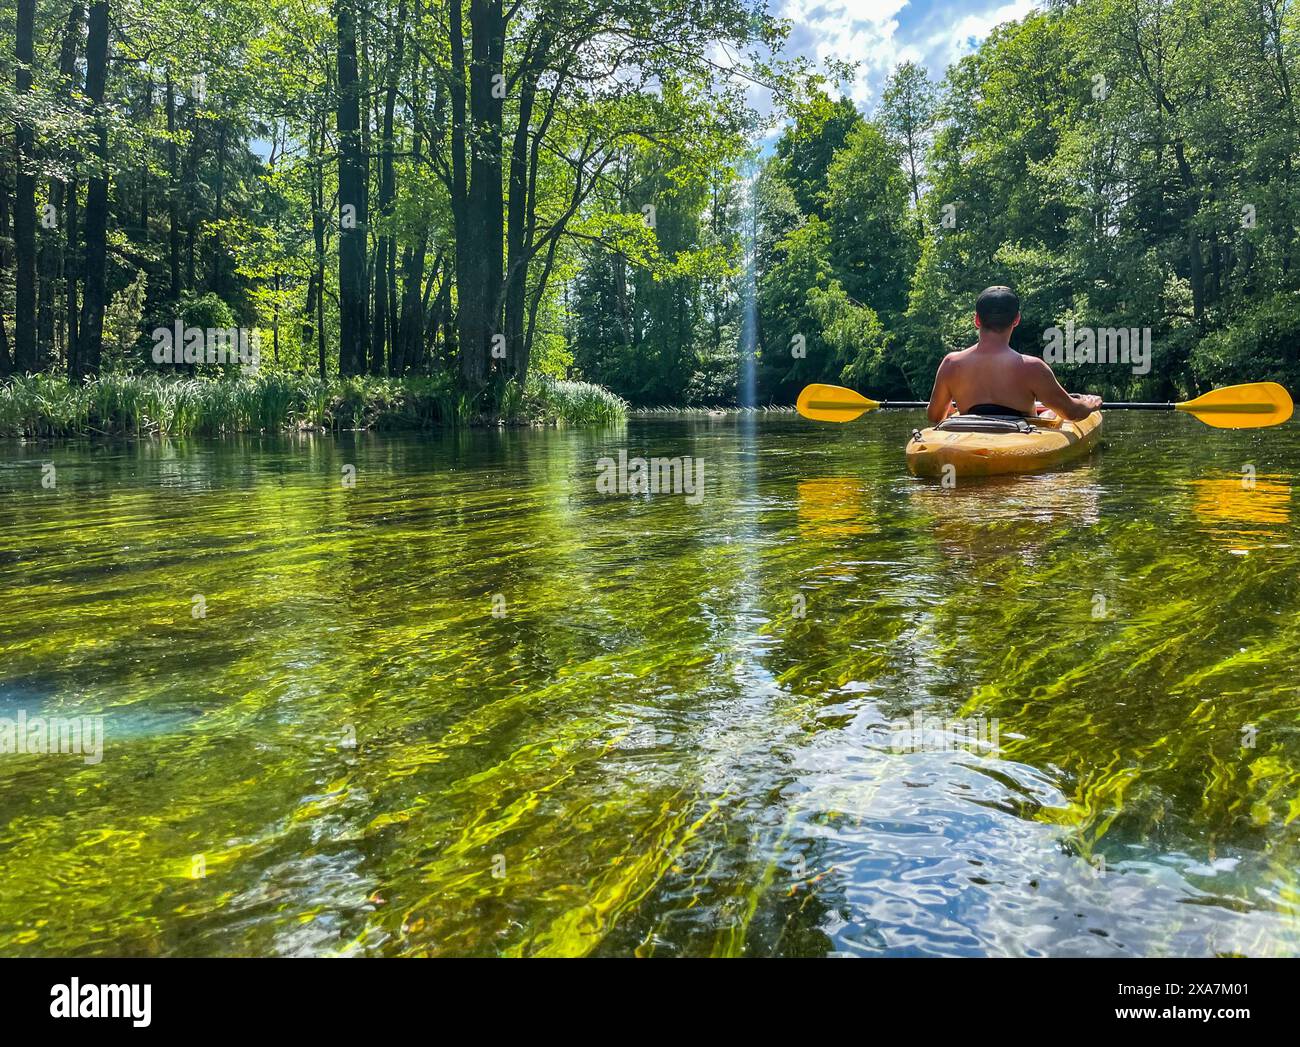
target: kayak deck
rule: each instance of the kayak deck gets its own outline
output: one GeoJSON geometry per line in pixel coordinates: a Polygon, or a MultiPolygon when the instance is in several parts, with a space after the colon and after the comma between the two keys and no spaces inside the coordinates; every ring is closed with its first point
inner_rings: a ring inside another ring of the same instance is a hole
{"type": "Polygon", "coordinates": [[[1081,422],[1059,419],[1029,419],[1035,431],[1024,433],[1001,433],[944,431],[929,427],[914,435],[907,445],[906,457],[909,470],[916,476],[942,476],[946,465],[951,465],[956,476],[981,476],[1035,472],[1054,467],[1089,454],[1099,442],[1102,429],[1102,414],[1096,410],[1081,422]]]}

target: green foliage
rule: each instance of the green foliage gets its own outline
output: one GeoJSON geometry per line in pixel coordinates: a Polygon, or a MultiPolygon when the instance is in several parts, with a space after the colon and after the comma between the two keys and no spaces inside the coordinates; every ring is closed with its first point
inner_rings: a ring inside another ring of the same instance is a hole
{"type": "Polygon", "coordinates": [[[1254,380],[1279,382],[1292,391],[1300,390],[1300,292],[1279,293],[1249,307],[1233,318],[1221,329],[1199,343],[1191,353],[1191,370],[1200,386],[1212,386],[1237,381],[1247,374],[1254,380]]]}
{"type": "MultiPolygon", "coordinates": [[[[443,4],[303,5],[278,0],[199,7],[184,0],[124,1],[112,11],[104,103],[90,114],[85,104],[87,22],[84,6],[54,8],[41,0],[32,90],[22,95],[0,86],[0,110],[34,127],[39,199],[59,197],[57,223],[39,230],[37,249],[23,251],[24,271],[40,250],[41,330],[23,316],[24,369],[124,372],[152,369],[140,352],[156,326],[258,330],[266,371],[447,375],[476,407],[534,371],[563,379],[575,371],[565,293],[585,250],[617,252],[635,267],[643,348],[677,396],[693,375],[696,333],[711,330],[710,352],[727,324],[735,251],[733,162],[759,120],[744,96],[752,68],[781,93],[791,86],[778,58],[743,60],[730,69],[712,59],[719,46],[739,56],[758,43],[777,50],[786,29],[768,14],[741,0],[689,5],[660,0],[614,5],[533,0],[475,14],[443,4]],[[69,229],[68,189],[84,208],[91,178],[108,181],[104,273],[81,271],[98,262],[89,224],[69,229]],[[88,302],[88,316],[107,313],[106,347],[69,336],[77,286],[94,291],[105,276],[105,302],[88,302]],[[511,87],[500,99],[469,88],[487,61],[511,87]],[[351,46],[363,100],[354,114],[342,73],[351,46]],[[346,208],[362,206],[354,251],[340,252],[346,208]],[[509,332],[510,356],[487,359],[488,333],[509,332]],[[461,18],[466,55],[449,48],[451,17],[461,18]],[[661,207],[657,230],[642,220],[641,202],[661,207]],[[102,165],[93,153],[102,126],[108,140],[102,165]],[[468,165],[472,192],[452,172],[468,165]],[[609,175],[620,168],[635,177],[618,185],[609,175]],[[469,104],[453,105],[458,79],[469,104]],[[356,139],[339,127],[360,119],[356,139]]],[[[0,277],[0,314],[13,316],[9,258],[0,277]]],[[[185,377],[209,377],[212,366],[186,364],[185,377]]],[[[14,54],[12,18],[0,31],[14,54]]],[[[0,377],[15,366],[0,356],[0,377]]]]}
{"type": "MultiPolygon", "coordinates": [[[[905,381],[887,349],[906,307],[909,277],[917,251],[908,212],[908,187],[896,150],[877,125],[858,120],[824,168],[826,183],[818,194],[818,213],[805,214],[778,238],[758,241],[759,295],[762,324],[760,379],[765,399],[790,402],[803,384],[816,381],[868,385],[879,395],[892,395],[905,389],[905,381]]],[[[760,213],[790,225],[790,203],[801,195],[793,185],[783,192],[779,187],[786,179],[782,161],[771,163],[759,189],[760,213]]],[[[822,127],[838,138],[839,127],[828,122],[822,127]]],[[[823,146],[809,140],[804,146],[819,154],[823,146]]]]}
{"type": "Polygon", "coordinates": [[[1023,319],[1011,342],[1023,352],[1040,353],[1045,332],[1070,320],[1079,326],[1150,329],[1153,349],[1151,373],[1091,365],[1057,367],[1062,381],[1077,391],[1097,391],[1109,397],[1176,398],[1207,382],[1244,381],[1295,373],[1285,355],[1286,311],[1296,306],[1297,272],[1291,261],[1297,230],[1294,160],[1300,150],[1294,106],[1284,84],[1297,70],[1294,28],[1286,19],[1270,29],[1268,9],[1236,0],[1218,6],[1195,2],[1132,4],[1096,0],[1052,9],[1000,28],[947,73],[937,110],[940,123],[925,166],[930,188],[922,197],[922,250],[911,281],[899,363],[916,395],[925,395],[942,353],[974,342],[973,301],[988,284],[1009,283],[1021,293],[1023,319]]]}
{"type": "Polygon", "coordinates": [[[892,73],[883,90],[878,117],[882,129],[901,159],[914,204],[919,206],[920,197],[924,176],[926,154],[932,141],[938,102],[936,90],[923,66],[907,60],[892,73]]]}
{"type": "Polygon", "coordinates": [[[184,326],[203,328],[227,328],[235,326],[235,319],[229,304],[212,291],[183,299],[180,308],[180,315],[184,326]]]}
{"type": "Polygon", "coordinates": [[[875,124],[861,123],[851,132],[842,149],[837,152],[827,172],[827,185],[822,195],[832,246],[833,269],[850,296],[870,306],[892,323],[906,306],[907,278],[913,268],[917,252],[908,216],[908,183],[899,166],[899,154],[875,124]]]}
{"type": "Polygon", "coordinates": [[[774,398],[789,400],[803,384],[823,378],[838,378],[837,355],[823,338],[820,324],[811,311],[809,296],[828,286],[833,278],[830,259],[831,241],[829,226],[819,218],[811,217],[775,244],[770,266],[759,286],[759,301],[762,320],[762,341],[760,349],[760,380],[765,390],[780,390],[774,398]]]}
{"type": "Polygon", "coordinates": [[[789,185],[795,201],[803,213],[823,216],[823,196],[830,168],[837,152],[845,146],[851,135],[864,121],[849,98],[832,99],[820,90],[796,110],[793,121],[777,141],[775,163],[782,179],[789,185]]]}
{"type": "MultiPolygon", "coordinates": [[[[680,403],[705,392],[704,368],[716,371],[715,359],[726,352],[735,356],[738,304],[735,294],[742,198],[734,171],[720,158],[705,168],[684,167],[669,150],[648,149],[628,158],[618,174],[619,191],[605,202],[610,211],[601,213],[587,227],[600,240],[585,251],[573,282],[567,323],[576,374],[596,379],[635,404],[680,403]]],[[[735,398],[735,385],[726,394],[728,400],[735,398]]]]}
{"type": "Polygon", "coordinates": [[[140,331],[146,306],[147,276],[142,270],[135,278],[113,297],[105,312],[104,331],[103,364],[105,370],[111,372],[128,370],[134,362],[134,348],[140,336],[140,331]]]}
{"type": "MultiPolygon", "coordinates": [[[[974,341],[973,298],[987,284],[1012,283],[1024,302],[1016,349],[1040,352],[1045,331],[1062,323],[1152,330],[1152,373],[1062,366],[1063,381],[1108,395],[1176,396],[1201,383],[1294,374],[1284,341],[1300,283],[1300,112],[1291,86],[1300,74],[1300,25],[1288,6],[1239,0],[1093,0],[1049,4],[997,29],[935,82],[913,61],[892,70],[873,114],[830,92],[836,70],[779,58],[785,26],[739,0],[683,6],[672,0],[614,5],[528,0],[512,9],[499,60],[511,84],[497,125],[471,133],[470,153],[499,140],[503,197],[499,215],[455,207],[448,7],[382,0],[358,22],[369,213],[363,272],[349,348],[375,336],[389,348],[388,371],[461,384],[438,416],[468,419],[500,395],[503,416],[527,417],[532,375],[599,381],[633,405],[733,403],[741,346],[757,340],[759,402],[789,402],[807,381],[849,382],[877,396],[925,396],[941,355],[974,341]],[[485,321],[527,347],[527,367],[488,363],[482,382],[461,365],[463,304],[494,300],[500,314],[485,321]],[[765,127],[744,98],[748,73],[773,86],[784,124],[763,163],[753,153],[765,127]],[[521,276],[522,297],[459,285],[498,256],[521,276]],[[759,39],[775,50],[731,75],[707,58],[720,42],[738,55],[759,39]],[[384,171],[384,99],[395,101],[391,180],[384,171]],[[627,42],[614,58],[605,45],[611,31],[627,42]],[[414,356],[392,364],[394,339],[414,356]]],[[[219,17],[188,2],[126,0],[114,13],[106,104],[109,191],[103,372],[149,371],[148,330],[171,325],[258,330],[264,375],[340,371],[338,8],[277,1],[220,6],[219,17]]],[[[86,25],[65,41],[68,11],[41,4],[32,91],[0,87],[0,110],[35,127],[38,202],[52,201],[75,181],[85,202],[96,134],[79,85],[57,66],[66,41],[79,60],[86,25]]],[[[38,230],[43,315],[38,366],[63,369],[69,344],[63,254],[85,259],[84,243],[68,241],[66,198],[58,227],[38,230]]],[[[366,421],[373,393],[339,392],[338,412],[366,421]]],[[[14,324],[12,266],[0,275],[0,311],[14,324]]],[[[198,364],[181,375],[241,379],[238,368],[198,364]]]]}
{"type": "Polygon", "coordinates": [[[696,359],[695,368],[686,391],[684,401],[686,405],[699,407],[731,404],[735,401],[739,382],[740,356],[733,347],[737,344],[739,335],[732,327],[724,332],[724,345],[715,351],[704,349],[696,359]]]}
{"type": "Polygon", "coordinates": [[[885,351],[885,331],[875,311],[850,299],[836,280],[825,289],[813,287],[808,294],[809,313],[820,329],[822,339],[833,352],[836,363],[842,364],[838,378],[841,383],[851,386],[879,388],[887,381],[885,351]]]}

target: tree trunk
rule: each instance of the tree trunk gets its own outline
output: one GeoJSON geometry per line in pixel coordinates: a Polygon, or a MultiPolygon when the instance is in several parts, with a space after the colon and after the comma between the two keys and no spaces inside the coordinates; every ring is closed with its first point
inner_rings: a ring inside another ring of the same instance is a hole
{"type": "Polygon", "coordinates": [[[274,279],[273,320],[272,330],[273,336],[273,360],[278,366],[279,360],[279,331],[280,297],[282,278],[281,274],[277,272],[274,279]]]}
{"type": "MultiPolygon", "coordinates": [[[[400,314],[395,318],[393,348],[390,358],[390,376],[399,377],[418,362],[424,334],[424,309],[421,295],[427,256],[428,228],[422,218],[403,247],[402,264],[402,296],[400,314]]],[[[412,141],[412,156],[417,167],[421,163],[424,128],[421,115],[423,98],[419,97],[421,84],[417,83],[413,89],[413,101],[414,115],[412,141]]]]}
{"type": "Polygon", "coordinates": [[[557,249],[559,242],[558,238],[552,238],[548,245],[546,258],[536,283],[534,294],[528,310],[528,319],[524,337],[524,347],[525,367],[530,356],[535,333],[537,317],[554,264],[557,249]]]}
{"type": "Polygon", "coordinates": [[[198,230],[198,213],[197,188],[200,151],[200,139],[202,127],[194,113],[195,104],[192,95],[189,107],[191,138],[185,156],[185,168],[183,172],[186,200],[186,239],[185,290],[196,289],[196,253],[198,230]]]}
{"type": "Polygon", "coordinates": [[[321,113],[318,144],[312,171],[313,231],[315,274],[315,323],[319,372],[322,382],[328,378],[326,334],[324,328],[325,230],[324,171],[320,151],[324,145],[326,133],[326,115],[321,113]]]}
{"type": "Polygon", "coordinates": [[[215,228],[210,256],[208,287],[224,300],[226,296],[225,276],[227,271],[223,263],[223,241],[220,224],[223,216],[225,196],[225,174],[228,132],[228,124],[225,118],[218,118],[218,129],[216,147],[217,170],[215,181],[215,199],[213,213],[215,228]]]}
{"type": "MultiPolygon", "coordinates": [[[[42,369],[53,360],[56,348],[55,321],[57,311],[56,296],[61,268],[61,252],[59,248],[59,230],[42,222],[42,233],[39,244],[37,269],[39,274],[37,295],[36,322],[37,357],[42,369]]],[[[49,206],[56,217],[61,209],[61,183],[51,178],[49,188],[49,206]]]]}
{"type": "Polygon", "coordinates": [[[305,350],[311,347],[314,337],[315,300],[317,292],[316,275],[314,269],[309,275],[305,305],[299,327],[300,333],[300,343],[305,350]]]}
{"type": "Polygon", "coordinates": [[[504,319],[507,350],[507,373],[511,373],[521,387],[525,382],[529,363],[526,323],[528,265],[532,251],[529,200],[529,135],[535,101],[538,73],[545,66],[549,45],[549,34],[543,30],[535,53],[529,55],[529,64],[520,77],[518,118],[513,137],[509,174],[509,190],[506,235],[507,262],[504,295],[504,319]]]}
{"type": "MultiPolygon", "coordinates": [[[[12,154],[4,147],[0,145],[0,273],[7,273],[12,267],[10,214],[11,216],[11,186],[9,162],[12,155],[16,160],[16,148],[12,154]]],[[[14,364],[8,332],[4,325],[5,305],[2,294],[0,297],[0,378],[11,376],[14,370],[14,364]]]]}
{"type": "Polygon", "coordinates": [[[175,138],[177,132],[175,88],[169,71],[166,83],[166,118],[169,137],[167,148],[169,230],[168,245],[170,284],[169,298],[174,307],[178,305],[181,295],[181,238],[180,215],[180,186],[178,164],[178,149],[175,138]]]}
{"type": "Polygon", "coordinates": [[[450,0],[450,21],[452,117],[453,203],[456,218],[457,290],[457,331],[462,386],[473,395],[482,391],[486,380],[492,343],[502,302],[503,200],[501,148],[504,45],[505,22],[501,0],[470,0],[471,51],[468,72],[468,115],[466,111],[465,66],[461,0],[450,0]],[[469,140],[468,185],[466,179],[466,148],[469,140]]]}
{"type": "Polygon", "coordinates": [[[452,116],[451,139],[451,181],[450,190],[456,246],[455,265],[459,304],[457,312],[458,346],[461,382],[465,386],[475,390],[481,385],[485,367],[484,341],[480,336],[474,290],[476,273],[470,236],[467,159],[465,64],[462,0],[449,0],[450,91],[452,116]]]}
{"type": "MultiPolygon", "coordinates": [[[[378,210],[380,229],[376,253],[371,368],[371,374],[379,375],[384,372],[386,344],[388,340],[390,319],[393,313],[392,301],[395,282],[394,263],[395,242],[390,225],[395,194],[394,153],[394,115],[405,44],[406,0],[400,0],[394,30],[396,37],[388,63],[384,101],[378,210]]],[[[396,351],[395,340],[389,355],[396,351]]]]}
{"type": "MultiPolygon", "coordinates": [[[[14,367],[19,374],[37,371],[37,292],[35,132],[31,122],[19,121],[16,127],[17,156],[16,162],[14,222],[16,283],[14,367]]],[[[19,96],[30,93],[33,81],[35,0],[18,0],[16,26],[16,88],[19,96]]]]}
{"type": "Polygon", "coordinates": [[[356,19],[351,0],[334,0],[338,44],[337,59],[338,90],[337,127],[339,134],[338,180],[340,212],[339,279],[340,339],[340,375],[361,374],[368,357],[368,332],[366,327],[367,267],[367,166],[361,143],[360,128],[356,19]]]}
{"type": "Polygon", "coordinates": [[[1177,141],[1174,150],[1184,189],[1189,278],[1193,300],[1193,314],[1198,323],[1203,320],[1206,300],[1204,265],[1201,248],[1201,241],[1196,228],[1196,219],[1199,207],[1199,191],[1182,142],[1177,141]]]}
{"type": "Polygon", "coordinates": [[[421,295],[427,258],[427,230],[419,229],[415,243],[406,245],[403,256],[403,294],[400,319],[398,327],[399,336],[390,373],[396,376],[401,376],[417,363],[424,336],[424,309],[421,295]]]}
{"type": "Polygon", "coordinates": [[[480,319],[484,349],[482,360],[486,367],[491,367],[490,349],[499,330],[503,296],[504,206],[502,153],[503,125],[505,23],[502,0],[471,0],[472,60],[470,71],[470,99],[472,123],[477,137],[476,145],[471,154],[470,196],[471,228],[482,232],[476,253],[479,276],[476,291],[481,296],[480,319]]]}
{"type": "Polygon", "coordinates": [[[65,304],[67,323],[67,339],[68,377],[74,379],[80,375],[79,352],[79,314],[80,310],[78,288],[80,269],[79,213],[78,208],[78,181],[74,176],[69,183],[65,199],[66,252],[64,262],[65,304]]]}
{"type": "MultiPolygon", "coordinates": [[[[451,293],[453,282],[453,275],[450,270],[444,276],[437,297],[437,313],[441,320],[442,340],[444,359],[449,362],[454,354],[460,354],[457,342],[456,326],[451,301],[451,293]]],[[[433,326],[430,342],[432,348],[432,339],[436,337],[437,327],[433,326]]]]}
{"type": "MultiPolygon", "coordinates": [[[[0,161],[0,272],[7,271],[10,263],[8,255],[7,244],[9,237],[9,186],[7,165],[0,161]]],[[[4,322],[3,300],[0,298],[0,378],[9,377],[13,372],[13,362],[6,328],[4,322]]]]}
{"type": "MultiPolygon", "coordinates": [[[[149,184],[150,174],[148,161],[141,166],[139,174],[140,179],[139,190],[139,241],[147,246],[149,239],[149,184]]],[[[144,90],[143,121],[146,127],[150,125],[153,111],[154,83],[152,75],[146,78],[144,90]]]]}
{"type": "MultiPolygon", "coordinates": [[[[46,231],[41,243],[38,336],[38,352],[42,350],[52,358],[59,340],[57,336],[63,325],[58,316],[57,302],[59,282],[65,282],[69,256],[75,255],[75,243],[69,236],[67,209],[64,199],[69,187],[62,179],[50,177],[48,188],[49,203],[56,218],[56,228],[46,231]]],[[[83,0],[74,0],[66,21],[60,50],[59,69],[62,88],[70,102],[73,98],[76,85],[76,63],[84,15],[83,0]]],[[[72,350],[71,333],[62,340],[70,361],[72,350]]],[[[60,152],[65,162],[72,160],[71,149],[63,148],[60,152]]]]}
{"type": "Polygon", "coordinates": [[[86,93],[95,114],[95,138],[93,149],[95,172],[88,185],[85,220],[84,291],[81,313],[78,362],[80,377],[98,375],[101,361],[106,288],[106,234],[108,203],[107,131],[102,112],[107,72],[108,37],[108,0],[97,0],[90,7],[87,59],[86,93]]]}

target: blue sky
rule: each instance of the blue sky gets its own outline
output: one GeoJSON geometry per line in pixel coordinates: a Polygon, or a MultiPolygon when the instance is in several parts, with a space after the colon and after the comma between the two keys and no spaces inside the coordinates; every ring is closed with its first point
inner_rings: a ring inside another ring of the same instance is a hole
{"type": "Polygon", "coordinates": [[[973,50],[995,25],[1024,17],[1035,4],[1029,0],[771,0],[772,13],[793,23],[785,51],[787,55],[803,55],[819,63],[830,57],[860,62],[856,81],[844,85],[861,110],[869,114],[873,111],[889,71],[906,59],[925,64],[935,79],[941,78],[948,64],[973,50]]]}

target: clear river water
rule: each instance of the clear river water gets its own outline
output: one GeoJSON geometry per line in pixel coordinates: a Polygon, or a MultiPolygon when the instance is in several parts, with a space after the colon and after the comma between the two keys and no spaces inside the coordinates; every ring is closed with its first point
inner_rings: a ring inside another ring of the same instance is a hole
{"type": "Polygon", "coordinates": [[[0,763],[0,955],[1187,955],[1300,953],[1300,695],[1295,666],[1300,640],[1300,423],[1254,433],[1208,430],[1189,417],[1109,414],[1105,446],[1088,461],[1054,474],[943,485],[906,475],[901,446],[920,415],[880,413],[848,426],[817,426],[791,415],[637,418],[611,429],[0,444],[0,719],[102,725],[102,753],[40,753],[11,733],[0,763]],[[617,455],[691,458],[703,466],[701,492],[603,493],[599,482],[617,455]]]}

